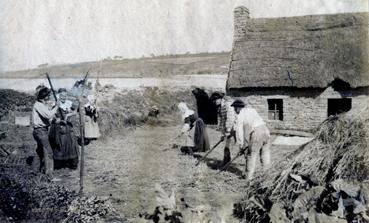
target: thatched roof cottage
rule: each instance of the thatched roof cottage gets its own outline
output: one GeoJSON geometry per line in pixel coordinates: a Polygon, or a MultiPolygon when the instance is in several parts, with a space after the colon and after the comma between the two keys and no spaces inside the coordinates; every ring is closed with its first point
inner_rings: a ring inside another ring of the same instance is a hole
{"type": "Polygon", "coordinates": [[[368,98],[369,75],[368,50],[368,21],[368,13],[354,13],[327,15],[317,15],[281,18],[250,18],[248,9],[244,7],[237,7],[234,12],[235,22],[234,40],[227,82],[227,95],[243,99],[255,107],[271,127],[278,129],[312,130],[329,116],[341,113],[358,106],[368,98]]]}

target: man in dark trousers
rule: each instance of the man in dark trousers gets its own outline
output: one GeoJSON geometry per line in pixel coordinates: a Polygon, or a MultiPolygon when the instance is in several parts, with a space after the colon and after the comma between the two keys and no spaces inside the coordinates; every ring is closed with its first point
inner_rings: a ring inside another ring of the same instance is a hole
{"type": "Polygon", "coordinates": [[[234,136],[234,131],[235,115],[234,108],[230,105],[234,102],[233,101],[232,99],[224,95],[224,93],[219,92],[215,92],[211,95],[210,100],[217,106],[218,118],[218,130],[220,130],[222,135],[221,138],[222,140],[226,139],[224,151],[224,156],[222,166],[226,165],[231,159],[230,151],[231,141],[232,136],[234,136]]]}
{"type": "Polygon", "coordinates": [[[32,114],[33,136],[37,143],[37,147],[36,151],[39,158],[40,167],[40,171],[44,171],[47,176],[51,179],[53,178],[53,171],[54,167],[53,158],[53,152],[49,143],[48,131],[50,124],[56,113],[59,106],[58,102],[53,109],[49,109],[47,105],[47,101],[49,100],[50,90],[46,87],[42,86],[38,91],[36,95],[37,99],[33,107],[32,114]]]}

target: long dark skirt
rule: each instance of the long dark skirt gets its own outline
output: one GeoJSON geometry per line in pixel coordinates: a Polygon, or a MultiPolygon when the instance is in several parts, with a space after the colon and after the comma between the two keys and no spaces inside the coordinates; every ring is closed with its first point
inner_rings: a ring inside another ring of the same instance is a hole
{"type": "Polygon", "coordinates": [[[78,164],[79,162],[78,158],[74,158],[76,159],[60,160],[55,159],[54,162],[54,169],[58,169],[67,168],[74,170],[78,168],[78,164]]]}
{"type": "Polygon", "coordinates": [[[194,143],[194,152],[205,152],[209,150],[210,149],[209,138],[207,132],[206,127],[202,119],[200,118],[198,118],[195,124],[194,143]]]}
{"type": "Polygon", "coordinates": [[[74,134],[73,129],[71,125],[63,125],[54,123],[51,127],[49,135],[50,144],[53,150],[53,157],[55,161],[59,164],[57,168],[61,168],[65,167],[75,169],[76,161],[78,165],[78,147],[77,138],[74,134]],[[66,165],[60,165],[64,163],[66,165]],[[69,165],[70,162],[73,165],[69,165]]]}

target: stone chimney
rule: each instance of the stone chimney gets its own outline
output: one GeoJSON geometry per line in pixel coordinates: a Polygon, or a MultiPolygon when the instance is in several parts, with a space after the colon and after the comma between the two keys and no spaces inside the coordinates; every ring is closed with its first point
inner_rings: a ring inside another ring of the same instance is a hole
{"type": "Polygon", "coordinates": [[[239,6],[234,9],[234,40],[237,40],[241,38],[245,35],[246,31],[246,22],[250,17],[249,10],[244,6],[239,6]]]}

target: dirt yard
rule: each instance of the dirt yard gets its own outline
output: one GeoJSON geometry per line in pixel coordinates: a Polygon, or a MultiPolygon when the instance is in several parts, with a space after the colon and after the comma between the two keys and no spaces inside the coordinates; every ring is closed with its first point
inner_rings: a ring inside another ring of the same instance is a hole
{"type": "MultiPolygon", "coordinates": [[[[226,222],[239,222],[232,217],[233,205],[242,197],[242,193],[245,187],[245,180],[238,179],[244,167],[244,158],[240,158],[225,172],[218,174],[217,166],[221,163],[223,152],[222,144],[210,155],[205,164],[195,167],[196,159],[204,154],[197,154],[193,156],[179,154],[179,149],[174,149],[169,145],[162,145],[169,139],[174,138],[179,131],[179,127],[145,127],[134,130],[127,130],[120,135],[100,141],[95,142],[86,148],[85,171],[85,192],[100,196],[111,196],[114,205],[118,213],[134,222],[139,221],[139,213],[152,213],[157,205],[154,190],[155,183],[159,183],[168,194],[174,189],[177,200],[183,198],[192,206],[205,205],[211,207],[211,213],[219,216],[226,222]]],[[[58,170],[57,175],[63,179],[60,183],[72,189],[78,190],[79,184],[79,171],[70,172],[66,170],[58,170]]],[[[214,145],[219,138],[219,133],[212,129],[208,129],[211,145],[214,145]]],[[[283,153],[291,151],[292,146],[285,150],[273,148],[273,155],[283,158],[283,153]]],[[[237,153],[238,149],[234,147],[232,154],[237,153]]]]}
{"type": "MultiPolygon", "coordinates": [[[[197,166],[194,164],[205,154],[182,155],[178,148],[174,148],[168,141],[174,138],[180,131],[181,126],[175,120],[179,119],[177,112],[173,108],[173,101],[186,101],[190,106],[194,103],[190,92],[169,92],[156,89],[147,89],[143,92],[117,93],[107,94],[104,89],[101,94],[112,100],[100,103],[101,111],[101,130],[104,137],[85,147],[85,161],[84,194],[87,198],[94,197],[109,197],[116,212],[104,217],[104,222],[148,222],[141,217],[154,212],[158,206],[156,185],[160,185],[169,197],[173,189],[177,203],[185,201],[191,211],[201,207],[209,216],[217,218],[211,222],[240,222],[233,215],[235,205],[244,199],[247,181],[239,178],[245,167],[245,160],[242,156],[224,172],[219,173],[218,168],[222,162],[224,145],[220,144],[209,156],[204,163],[197,166]],[[142,114],[129,113],[133,111],[141,111],[150,105],[155,105],[162,111],[160,120],[154,121],[140,121],[147,111],[142,114]],[[133,103],[129,101],[134,101],[140,103],[133,103]],[[111,108],[107,110],[103,108],[111,108]]],[[[11,129],[7,124],[2,130],[7,132],[6,139],[2,139],[2,144],[19,142],[19,135],[23,140],[23,144],[8,150],[16,155],[2,157],[12,163],[26,165],[26,158],[34,155],[34,141],[29,127],[11,129]],[[22,157],[13,162],[12,157],[22,157]]],[[[79,170],[62,169],[55,171],[57,177],[62,179],[58,184],[74,191],[79,191],[79,170]]],[[[271,149],[273,162],[277,163],[283,161],[287,154],[295,150],[299,145],[273,145],[271,149]]],[[[208,132],[211,146],[216,144],[221,135],[208,125],[208,132]]],[[[232,158],[238,151],[236,145],[232,151],[232,158]]],[[[272,136],[273,142],[277,136],[272,136]]]]}

